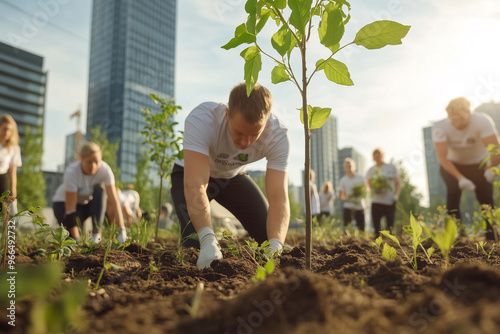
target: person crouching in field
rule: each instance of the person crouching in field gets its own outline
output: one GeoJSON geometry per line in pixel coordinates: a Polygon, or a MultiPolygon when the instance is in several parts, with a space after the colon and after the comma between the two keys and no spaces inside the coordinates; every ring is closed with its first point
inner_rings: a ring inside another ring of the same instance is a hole
{"type": "MultiPolygon", "coordinates": [[[[0,194],[10,189],[10,196],[17,198],[17,168],[21,166],[21,155],[20,151],[17,124],[13,118],[9,114],[0,115],[0,194]]],[[[14,216],[17,212],[17,199],[12,202],[10,209],[10,214],[14,216]]],[[[0,205],[0,212],[2,209],[2,205],[0,205]]]]}
{"type": "Polygon", "coordinates": [[[64,174],[63,184],[59,186],[53,198],[53,210],[58,222],[63,224],[70,234],[76,241],[80,241],[80,236],[77,224],[77,217],[82,224],[88,217],[92,217],[93,231],[92,243],[97,243],[101,241],[101,232],[106,210],[107,196],[113,213],[119,228],[117,239],[119,243],[124,243],[127,237],[122,214],[115,187],[115,181],[113,172],[107,163],[102,160],[102,153],[100,147],[96,144],[91,142],[84,145],[80,151],[80,160],[69,165],[64,174]],[[104,192],[103,185],[105,189],[106,195],[104,192]]]}

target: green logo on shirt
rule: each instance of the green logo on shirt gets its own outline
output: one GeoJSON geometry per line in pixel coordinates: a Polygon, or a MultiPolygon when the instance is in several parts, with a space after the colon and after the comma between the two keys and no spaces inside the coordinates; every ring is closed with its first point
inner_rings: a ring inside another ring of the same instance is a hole
{"type": "Polygon", "coordinates": [[[466,139],[467,144],[474,144],[476,141],[474,137],[471,137],[466,139]]]}
{"type": "Polygon", "coordinates": [[[243,162],[247,162],[248,160],[248,154],[246,153],[242,153],[238,154],[235,158],[235,159],[240,161],[243,162]]]}

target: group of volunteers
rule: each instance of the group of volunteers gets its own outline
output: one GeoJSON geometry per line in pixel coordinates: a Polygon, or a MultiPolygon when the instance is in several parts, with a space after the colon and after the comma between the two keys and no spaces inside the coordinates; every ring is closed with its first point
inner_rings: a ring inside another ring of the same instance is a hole
{"type": "MultiPolygon", "coordinates": [[[[269,256],[282,251],[288,230],[290,214],[288,194],[288,172],[290,152],[290,143],[287,129],[272,112],[272,97],[267,88],[257,84],[247,96],[246,84],[237,84],[231,91],[227,104],[204,102],[193,109],[185,120],[183,144],[184,158],[176,160],[171,175],[171,193],[181,230],[181,246],[200,248],[197,266],[201,268],[210,267],[212,261],[223,258],[211,221],[210,202],[213,198],[232,213],[255,240],[260,243],[269,240],[269,256]],[[245,165],[266,157],[265,195],[245,171],[245,165]],[[195,233],[199,238],[191,238],[195,233]]],[[[463,97],[451,101],[446,109],[449,117],[433,125],[433,138],[443,177],[447,188],[447,206],[450,213],[460,219],[459,202],[462,190],[475,191],[480,204],[493,205],[493,182],[495,175],[489,167],[500,164],[500,156],[492,156],[490,165],[484,166],[480,163],[487,155],[486,147],[490,144],[498,144],[497,134],[491,118],[479,113],[471,113],[469,102],[463,97]]],[[[77,222],[93,217],[93,242],[100,242],[102,225],[106,212],[118,226],[117,240],[123,243],[127,237],[123,211],[130,225],[134,220],[126,209],[122,210],[112,170],[103,160],[100,147],[94,143],[87,143],[82,147],[79,160],[69,165],[64,174],[64,180],[53,198],[54,214],[76,240],[80,238],[77,222]]],[[[375,165],[368,170],[365,178],[355,172],[355,162],[349,158],[344,161],[346,175],[340,180],[339,197],[344,203],[344,219],[345,225],[354,218],[362,231],[365,227],[363,206],[360,200],[361,186],[366,183],[371,192],[372,221],[377,235],[380,230],[380,219],[385,216],[389,227],[393,226],[395,207],[401,188],[396,166],[384,162],[383,150],[377,149],[372,153],[375,165]]],[[[21,164],[16,122],[9,115],[0,116],[0,180],[1,192],[10,188],[12,196],[16,196],[16,170],[21,164]]],[[[320,218],[333,212],[333,187],[330,182],[322,185],[321,196],[314,187],[311,191],[316,212],[320,218]]],[[[489,223],[486,236],[490,240],[494,234],[489,223]]],[[[135,215],[140,217],[136,198],[135,215]]],[[[314,185],[314,173],[311,177],[314,185]]]]}

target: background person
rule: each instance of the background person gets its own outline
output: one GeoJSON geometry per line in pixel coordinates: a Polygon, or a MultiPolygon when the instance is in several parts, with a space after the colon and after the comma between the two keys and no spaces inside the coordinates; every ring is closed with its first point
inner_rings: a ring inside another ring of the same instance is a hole
{"type": "Polygon", "coordinates": [[[287,130],[271,112],[272,98],[270,93],[264,86],[256,85],[247,97],[246,85],[242,83],[234,87],[230,93],[228,105],[206,102],[193,109],[186,119],[183,139],[184,161],[177,160],[171,175],[172,186],[171,191],[175,209],[181,226],[183,247],[201,247],[197,264],[199,268],[209,267],[213,260],[223,258],[212,226],[209,202],[213,199],[230,211],[242,224],[252,238],[261,243],[267,239],[270,243],[269,252],[274,253],[282,249],[288,228],[290,213],[288,197],[288,182],[289,142],[287,130]],[[265,180],[268,202],[256,184],[245,172],[245,165],[263,158],[267,159],[266,179],[265,180]],[[188,238],[189,234],[197,232],[200,242],[188,238]]]}
{"type": "Polygon", "coordinates": [[[118,242],[123,243],[127,237],[122,214],[115,187],[115,182],[114,175],[108,164],[101,159],[102,155],[100,147],[96,144],[91,142],[84,145],[80,151],[80,160],[69,165],[64,174],[63,184],[59,186],[53,198],[53,210],[58,222],[63,224],[75,240],[79,241],[80,237],[77,222],[78,217],[82,224],[88,217],[92,217],[93,231],[92,242],[96,243],[101,241],[101,227],[104,220],[107,199],[106,195],[110,198],[110,202],[112,206],[113,215],[116,219],[119,229],[117,238],[118,242]],[[103,185],[105,188],[106,194],[104,194],[103,185]]]}
{"type": "Polygon", "coordinates": [[[312,217],[314,217],[318,215],[320,211],[320,201],[319,196],[315,182],[315,174],[314,170],[310,169],[310,181],[309,185],[310,189],[311,207],[311,213],[312,217]]]}
{"type": "Polygon", "coordinates": [[[128,184],[127,189],[122,190],[119,194],[119,198],[122,210],[124,216],[124,220],[127,222],[127,226],[130,227],[134,223],[140,222],[142,216],[142,212],[140,208],[140,196],[138,192],[134,190],[134,186],[132,184],[128,184]]]}
{"type": "MultiPolygon", "coordinates": [[[[446,108],[448,117],[434,124],[432,128],[432,134],[436,152],[440,165],[440,173],[446,185],[447,191],[447,206],[449,214],[454,215],[458,219],[462,218],[459,207],[462,190],[474,192],[480,204],[487,204],[493,207],[493,188],[492,183],[496,175],[486,167],[480,167],[481,162],[488,154],[486,147],[490,144],[499,145],[496,130],[490,117],[481,113],[471,113],[469,101],[462,97],[451,100],[446,108]]],[[[494,233],[488,221],[486,238],[494,240],[494,233]]],[[[500,156],[492,156],[490,165],[497,166],[500,162],[500,156]]]]}
{"type": "MultiPolygon", "coordinates": [[[[17,124],[13,118],[9,114],[0,115],[0,194],[10,189],[10,196],[16,198],[12,203],[10,207],[10,215],[15,215],[17,212],[17,168],[22,165],[17,124]]],[[[0,205],[0,212],[4,207],[0,205]]]]}
{"type": "Polygon", "coordinates": [[[321,185],[321,190],[319,194],[320,209],[320,213],[318,215],[318,220],[320,221],[324,218],[328,217],[334,213],[334,200],[335,196],[332,183],[330,181],[326,181],[321,185]]]}
{"type": "Polygon", "coordinates": [[[347,174],[340,179],[339,190],[339,198],[343,203],[343,216],[344,228],[355,219],[358,230],[365,231],[364,196],[367,194],[363,190],[366,182],[363,176],[354,172],[356,166],[354,161],[350,158],[346,158],[344,162],[344,168],[347,174]]]}
{"type": "Polygon", "coordinates": [[[395,207],[401,190],[399,175],[397,169],[393,164],[384,162],[384,153],[379,147],[373,151],[373,158],[375,165],[370,168],[366,174],[367,184],[372,191],[371,204],[371,214],[376,236],[377,237],[381,229],[381,219],[385,216],[387,224],[387,229],[391,230],[394,224],[395,207]],[[379,185],[383,184],[386,186],[380,187],[379,185]]]}

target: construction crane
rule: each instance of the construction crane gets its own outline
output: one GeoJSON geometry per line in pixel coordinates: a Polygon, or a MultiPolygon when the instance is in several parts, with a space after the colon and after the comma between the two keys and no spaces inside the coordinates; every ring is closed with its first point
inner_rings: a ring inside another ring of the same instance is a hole
{"type": "Polygon", "coordinates": [[[77,119],[77,123],[75,137],[73,152],[73,161],[75,161],[79,159],[79,152],[82,139],[81,124],[81,115],[80,106],[74,113],[70,115],[70,119],[76,118],[77,119]]]}

